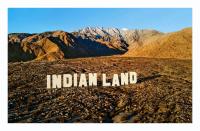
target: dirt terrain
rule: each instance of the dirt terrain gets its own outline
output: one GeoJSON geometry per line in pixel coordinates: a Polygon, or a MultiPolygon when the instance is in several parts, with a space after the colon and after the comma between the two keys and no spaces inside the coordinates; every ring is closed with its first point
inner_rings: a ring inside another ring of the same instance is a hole
{"type": "Polygon", "coordinates": [[[117,57],[92,57],[90,58],[81,58],[55,61],[51,62],[46,61],[37,61],[8,63],[8,123],[17,122],[21,123],[28,122],[94,122],[113,122],[148,123],[154,122],[163,123],[167,122],[174,123],[192,123],[192,60],[187,60],[151,58],[139,58],[117,57]],[[46,74],[91,73],[95,72],[100,73],[105,73],[110,75],[108,79],[115,73],[127,72],[134,71],[138,73],[138,80],[137,84],[125,86],[115,87],[72,87],[63,89],[51,90],[46,90],[46,74]]]}

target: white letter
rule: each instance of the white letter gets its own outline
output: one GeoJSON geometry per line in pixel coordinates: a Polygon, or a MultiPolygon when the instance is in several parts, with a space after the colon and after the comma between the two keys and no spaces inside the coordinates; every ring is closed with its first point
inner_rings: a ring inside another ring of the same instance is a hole
{"type": "Polygon", "coordinates": [[[115,74],[113,75],[112,86],[116,86],[114,85],[119,86],[120,86],[119,81],[119,79],[118,74],[115,74]]]}
{"type": "Polygon", "coordinates": [[[102,82],[103,80],[103,85],[101,86],[110,86],[112,84],[108,82],[107,84],[106,79],[106,74],[102,74],[102,80],[103,78],[102,82]]]}
{"type": "Polygon", "coordinates": [[[77,85],[77,73],[75,73],[74,76],[74,87],[77,87],[78,83],[77,85]]]}
{"type": "Polygon", "coordinates": [[[128,73],[121,73],[121,85],[128,85],[128,73]]]}
{"type": "Polygon", "coordinates": [[[135,72],[130,72],[130,84],[134,84],[137,83],[137,73],[135,72]]]}
{"type": "Polygon", "coordinates": [[[63,77],[63,87],[71,87],[72,85],[72,75],[68,74],[64,74],[63,77]]]}
{"type": "Polygon", "coordinates": [[[47,89],[51,89],[51,75],[47,75],[47,89]]]}
{"type": "Polygon", "coordinates": [[[61,75],[52,75],[52,88],[61,88],[61,75]]]}
{"type": "Polygon", "coordinates": [[[80,76],[79,87],[86,86],[87,86],[87,82],[85,74],[81,74],[80,76]]]}
{"type": "Polygon", "coordinates": [[[97,73],[89,73],[89,86],[97,86],[97,73]]]}

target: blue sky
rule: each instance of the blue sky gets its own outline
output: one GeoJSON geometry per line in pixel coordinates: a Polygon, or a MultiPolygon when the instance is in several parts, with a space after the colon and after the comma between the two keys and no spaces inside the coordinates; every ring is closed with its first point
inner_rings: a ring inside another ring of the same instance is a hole
{"type": "Polygon", "coordinates": [[[47,31],[59,30],[63,30],[69,32],[75,31],[88,26],[93,27],[114,27],[118,28],[139,29],[155,29],[164,32],[170,32],[179,30],[183,28],[192,26],[192,8],[8,8],[8,32],[11,33],[23,32],[30,33],[39,33],[47,31]]]}

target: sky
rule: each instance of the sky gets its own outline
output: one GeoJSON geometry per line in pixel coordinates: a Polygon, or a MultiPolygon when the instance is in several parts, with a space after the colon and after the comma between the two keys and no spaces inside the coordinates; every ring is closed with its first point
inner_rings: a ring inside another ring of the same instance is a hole
{"type": "Polygon", "coordinates": [[[107,28],[109,27],[113,27],[121,29],[155,29],[162,32],[170,32],[177,31],[186,27],[192,27],[192,8],[8,8],[8,33],[39,33],[47,31],[63,30],[68,32],[72,32],[87,27],[103,27],[107,28]]]}

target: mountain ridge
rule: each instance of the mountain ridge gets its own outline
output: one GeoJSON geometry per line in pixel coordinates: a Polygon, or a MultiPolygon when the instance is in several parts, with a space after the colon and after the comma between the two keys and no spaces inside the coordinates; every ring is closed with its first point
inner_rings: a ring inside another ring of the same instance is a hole
{"type": "MultiPolygon", "coordinates": [[[[158,43],[164,39],[173,39],[170,41],[178,41],[179,44],[182,40],[187,43],[191,43],[193,42],[189,39],[193,36],[191,31],[186,31],[184,32],[181,30],[184,35],[179,35],[175,34],[181,39],[168,37],[170,36],[175,32],[169,33],[163,33],[156,30],[124,30],[116,28],[90,27],[87,27],[74,32],[67,32],[59,30],[40,33],[35,33],[31,34],[27,33],[12,33],[8,34],[8,61],[11,62],[23,61],[38,60],[44,60],[51,61],[59,59],[70,58],[90,57],[97,56],[101,56],[116,55],[132,57],[149,57],[156,57],[155,54],[151,55],[147,53],[149,55],[142,55],[142,50],[144,50],[143,53],[144,54],[148,51],[154,49],[148,49],[149,45],[156,45],[148,43],[158,43]],[[184,40],[185,36],[188,40],[184,40]],[[181,37],[184,36],[184,38],[181,37]]],[[[192,53],[182,53],[187,55],[182,57],[191,58],[190,55],[192,53]]],[[[191,52],[191,47],[187,46],[183,48],[188,48],[187,52],[191,52]]],[[[170,57],[180,58],[180,54],[175,56],[171,55],[170,57]]],[[[184,30],[192,30],[192,28],[188,28],[184,30]]],[[[158,51],[157,47],[154,52],[158,51]]],[[[164,45],[162,44],[156,44],[159,45],[164,45]]],[[[178,51],[177,49],[173,51],[178,51]]],[[[163,55],[160,56],[164,57],[163,55]]]]}

